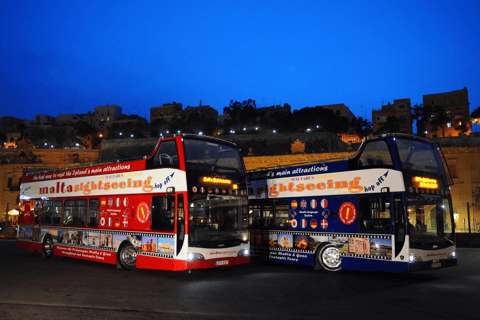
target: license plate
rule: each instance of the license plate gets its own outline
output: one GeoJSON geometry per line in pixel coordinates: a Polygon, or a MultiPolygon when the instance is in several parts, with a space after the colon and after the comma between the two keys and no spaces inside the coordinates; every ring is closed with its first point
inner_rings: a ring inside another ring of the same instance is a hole
{"type": "Polygon", "coordinates": [[[216,261],[215,264],[217,266],[221,266],[230,264],[229,263],[229,261],[227,260],[223,260],[221,261],[216,261]]]}
{"type": "Polygon", "coordinates": [[[433,263],[432,264],[432,268],[437,268],[441,267],[441,263],[439,262],[435,262],[433,263]]]}

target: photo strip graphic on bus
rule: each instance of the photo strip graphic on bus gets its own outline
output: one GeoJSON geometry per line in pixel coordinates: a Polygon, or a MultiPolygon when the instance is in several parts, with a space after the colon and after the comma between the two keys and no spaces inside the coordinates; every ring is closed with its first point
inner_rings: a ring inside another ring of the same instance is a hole
{"type": "Polygon", "coordinates": [[[328,271],[353,270],[400,272],[454,266],[457,262],[455,254],[453,208],[450,191],[451,179],[446,169],[440,148],[428,140],[403,134],[385,134],[366,138],[357,152],[348,158],[327,160],[310,163],[252,170],[248,172],[249,188],[249,220],[251,239],[252,257],[308,265],[328,271]]]}
{"type": "Polygon", "coordinates": [[[58,255],[114,264],[127,269],[158,269],[175,271],[236,265],[249,262],[248,205],[246,174],[243,161],[235,144],[215,138],[185,134],[161,138],[152,154],[143,157],[93,165],[37,172],[24,172],[20,189],[21,207],[17,245],[27,250],[41,252],[44,257],[58,255]]]}

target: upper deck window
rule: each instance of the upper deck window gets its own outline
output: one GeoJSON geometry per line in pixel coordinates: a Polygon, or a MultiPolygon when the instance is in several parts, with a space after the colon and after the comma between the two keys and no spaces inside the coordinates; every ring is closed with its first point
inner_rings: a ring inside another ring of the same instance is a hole
{"type": "Polygon", "coordinates": [[[415,170],[418,171],[436,173],[442,173],[437,160],[436,156],[436,152],[433,145],[429,143],[425,142],[405,139],[397,139],[397,146],[400,158],[401,164],[403,169],[415,170]]]}
{"type": "Polygon", "coordinates": [[[174,140],[168,140],[161,143],[159,148],[155,156],[154,161],[154,166],[158,166],[179,167],[179,160],[177,148],[176,144],[174,140]]]}
{"type": "Polygon", "coordinates": [[[386,142],[382,140],[377,140],[379,141],[374,141],[368,142],[366,146],[363,150],[359,158],[358,163],[358,167],[375,166],[392,166],[393,164],[392,158],[390,153],[386,142]]]}

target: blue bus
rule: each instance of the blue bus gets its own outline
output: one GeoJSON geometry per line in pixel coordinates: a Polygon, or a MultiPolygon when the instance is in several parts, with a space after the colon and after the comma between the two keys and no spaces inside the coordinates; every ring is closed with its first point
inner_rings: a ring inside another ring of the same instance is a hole
{"type": "Polygon", "coordinates": [[[283,262],[308,265],[331,272],[350,270],[402,272],[448,267],[457,265],[453,211],[450,187],[453,183],[440,147],[426,139],[404,134],[384,134],[365,138],[356,154],[346,158],[252,170],[248,171],[249,189],[249,220],[252,257],[283,262]]]}

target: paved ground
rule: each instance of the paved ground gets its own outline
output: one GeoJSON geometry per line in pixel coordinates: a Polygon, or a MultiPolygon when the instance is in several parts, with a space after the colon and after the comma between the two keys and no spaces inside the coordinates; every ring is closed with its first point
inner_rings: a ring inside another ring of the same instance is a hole
{"type": "Polygon", "coordinates": [[[459,266],[417,273],[399,274],[356,272],[344,272],[337,274],[314,271],[309,267],[258,262],[220,269],[186,272],[173,272],[144,270],[129,272],[110,265],[67,258],[45,259],[39,254],[24,251],[16,247],[13,240],[0,240],[0,319],[101,319],[223,319],[227,318],[246,319],[386,319],[480,319],[480,309],[478,301],[480,290],[480,249],[458,249],[459,266]]]}

